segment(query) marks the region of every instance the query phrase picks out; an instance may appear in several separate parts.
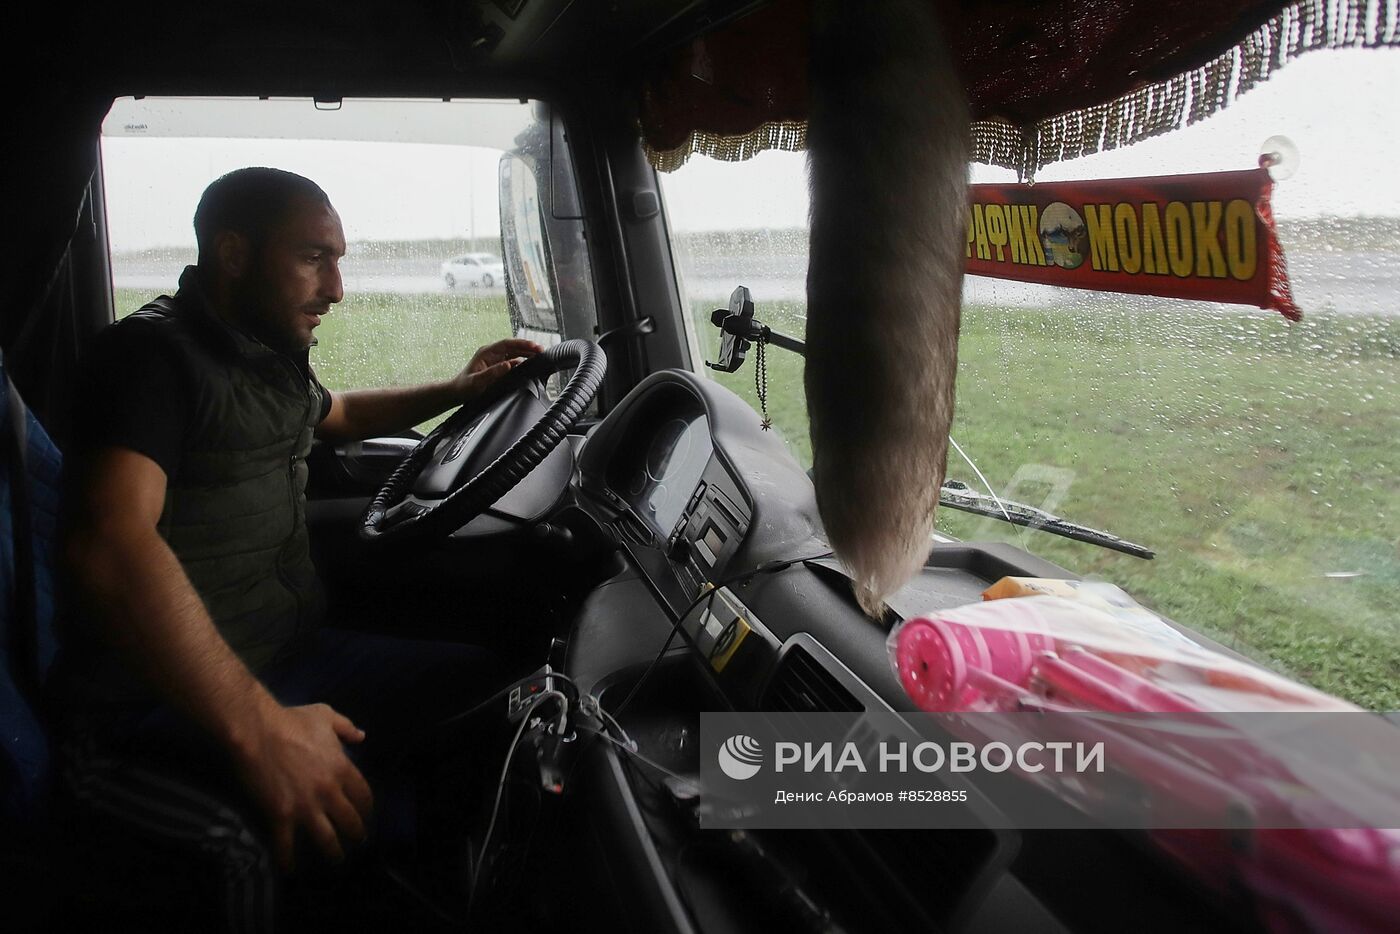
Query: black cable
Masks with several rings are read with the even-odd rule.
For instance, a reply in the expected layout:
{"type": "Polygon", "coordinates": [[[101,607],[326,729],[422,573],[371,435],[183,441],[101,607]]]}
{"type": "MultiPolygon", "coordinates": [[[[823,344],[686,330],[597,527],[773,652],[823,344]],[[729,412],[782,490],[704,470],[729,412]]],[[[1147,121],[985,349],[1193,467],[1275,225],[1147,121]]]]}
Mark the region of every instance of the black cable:
{"type": "Polygon", "coordinates": [[[468,897],[468,911],[469,915],[475,903],[475,897],[482,872],[486,870],[485,864],[490,855],[489,850],[491,839],[498,820],[505,787],[508,779],[510,766],[529,723],[531,714],[545,701],[557,697],[564,706],[563,715],[567,715],[567,698],[559,691],[549,691],[537,697],[526,711],[516,731],[503,763],[491,816],[480,850],[480,859],[475,867],[471,881],[468,897]]]}
{"type": "Polygon", "coordinates": [[[709,601],[706,608],[706,613],[711,613],[714,599],[720,587],[716,586],[698,595],[678,617],[672,626],[660,650],[648,667],[613,713],[614,717],[619,716],[625,709],[669,649],[677,633],[683,632],[682,623],[704,598],[708,597],[709,601]]]}
{"type": "MultiPolygon", "coordinates": [[[[711,603],[706,612],[711,610],[713,600],[718,591],[744,582],[760,574],[777,573],[794,565],[832,556],[833,552],[828,552],[791,559],[782,559],[766,562],[757,568],[729,577],[717,583],[710,589],[699,594],[677,617],[660,651],[618,707],[611,711],[613,717],[619,717],[665,655],[678,632],[683,632],[683,622],[703,599],[709,598],[711,603]]],[[[686,633],[686,640],[701,660],[706,661],[694,644],[686,633]]]]}
{"type": "Polygon", "coordinates": [[[380,869],[388,879],[422,908],[434,915],[440,923],[456,927],[465,927],[466,919],[456,917],[437,903],[407,878],[396,868],[386,864],[381,864],[380,869]]]}
{"type": "Polygon", "coordinates": [[[567,676],[556,672],[550,672],[512,682],[482,701],[464,711],[452,715],[428,727],[406,744],[395,759],[390,771],[398,772],[404,760],[424,742],[440,733],[446,727],[475,715],[508,696],[511,691],[521,684],[527,684],[553,678],[570,685],[574,690],[576,702],[581,693],[576,682],[567,676]]]}
{"type": "Polygon", "coordinates": [[[586,727],[580,727],[581,731],[601,737],[624,751],[630,756],[640,762],[668,776],[676,779],[694,788],[698,791],[700,787],[697,781],[675,772],[665,767],[603,731],[596,730],[586,727]]]}
{"type": "MultiPolygon", "coordinates": [[[[676,619],[660,651],[616,710],[608,712],[616,720],[665,655],[677,633],[684,632],[681,624],[702,600],[708,599],[713,600],[720,589],[740,583],[762,573],[776,573],[798,563],[829,557],[833,552],[828,551],[820,554],[791,559],[766,562],[758,567],[725,579],[717,583],[710,589],[696,596],[676,619]]],[[[594,740],[597,731],[588,731],[591,735],[580,747],[565,779],[565,787],[571,787],[573,772],[584,759],[594,740]]],[[[685,639],[697,656],[703,660],[703,656],[686,633],[685,639]]],[[[600,717],[604,732],[608,729],[607,722],[600,717]]]]}
{"type": "MultiPolygon", "coordinates": [[[[665,656],[678,633],[684,634],[686,642],[699,659],[706,661],[698,648],[683,629],[683,623],[702,601],[708,600],[707,613],[711,611],[714,599],[720,590],[745,582],[761,574],[778,573],[794,565],[831,556],[831,551],[818,554],[766,562],[751,570],[725,578],[706,591],[697,595],[676,618],[660,650],[616,710],[608,711],[610,718],[616,721],[665,656]]],[[[422,735],[405,746],[395,761],[395,771],[408,753],[416,748],[418,744],[452,724],[474,715],[505,697],[522,682],[513,682],[472,707],[438,722],[422,735]]],[[[633,758],[693,786],[694,782],[657,764],[606,732],[609,728],[607,719],[599,716],[602,731],[584,728],[584,732],[606,739],[629,753],[633,758]]],[[[573,687],[575,702],[582,700],[583,693],[577,683],[571,677],[555,672],[549,672],[524,679],[523,683],[539,682],[554,678],[573,687]]],[[[526,714],[507,754],[506,762],[507,768],[513,756],[530,711],[549,695],[545,694],[535,700],[526,714]]],[[[478,867],[473,876],[469,906],[474,897],[479,874],[483,867],[478,867]]],[[[493,810],[493,827],[499,800],[502,786],[498,788],[497,803],[493,810]]],[[[589,696],[599,711],[603,709],[597,698],[589,696]]],[[[580,749],[577,761],[582,758],[584,750],[580,749]]]]}
{"type": "MultiPolygon", "coordinates": [[[[522,720],[508,751],[497,793],[487,834],[483,841],[483,849],[473,869],[468,900],[468,915],[474,901],[480,871],[484,868],[481,864],[488,855],[486,851],[499,811],[506,775],[530,716],[539,704],[557,693],[567,705],[567,697],[557,690],[541,693],[523,713],[522,720]]],[[[383,869],[390,879],[409,895],[446,923],[459,924],[464,922],[445,911],[391,866],[384,865],[383,869]]],[[[511,684],[469,709],[439,722],[430,728],[433,732],[476,713],[505,696],[521,682],[511,684]]],[[[525,679],[523,684],[554,678],[571,685],[578,695],[578,684],[567,676],[552,672],[525,679]]],[[[395,764],[396,770],[412,744],[402,752],[395,764]]]]}
{"type": "Polygon", "coordinates": [[[583,696],[578,684],[570,677],[559,672],[552,672],[540,676],[536,680],[554,678],[566,683],[573,687],[575,696],[574,697],[575,703],[583,696]]]}

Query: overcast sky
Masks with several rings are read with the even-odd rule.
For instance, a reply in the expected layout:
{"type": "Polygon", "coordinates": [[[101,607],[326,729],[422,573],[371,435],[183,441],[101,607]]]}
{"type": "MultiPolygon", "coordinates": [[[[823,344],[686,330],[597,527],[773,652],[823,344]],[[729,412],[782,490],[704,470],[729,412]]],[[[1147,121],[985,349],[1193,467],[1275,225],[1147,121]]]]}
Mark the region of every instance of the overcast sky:
{"type": "MultiPolygon", "coordinates": [[[[202,188],[221,173],[250,164],[274,165],[310,176],[325,188],[342,215],[349,240],[438,238],[497,235],[499,228],[496,198],[498,150],[474,146],[341,141],[196,139],[107,136],[102,144],[113,249],[194,245],[190,218],[202,188]]],[[[1297,173],[1276,189],[1275,210],[1282,217],[1340,214],[1400,215],[1400,54],[1391,51],[1311,52],[1215,116],[1189,129],[1127,148],[1045,168],[1038,179],[1100,178],[1247,168],[1255,163],[1263,141],[1276,133],[1289,137],[1301,153],[1297,173]]],[[[703,230],[806,225],[806,183],[801,154],[766,153],[740,167],[698,158],[663,182],[669,212],[676,230],[703,230]]],[[[973,181],[1015,181],[1010,171],[976,166],[973,181]]]]}

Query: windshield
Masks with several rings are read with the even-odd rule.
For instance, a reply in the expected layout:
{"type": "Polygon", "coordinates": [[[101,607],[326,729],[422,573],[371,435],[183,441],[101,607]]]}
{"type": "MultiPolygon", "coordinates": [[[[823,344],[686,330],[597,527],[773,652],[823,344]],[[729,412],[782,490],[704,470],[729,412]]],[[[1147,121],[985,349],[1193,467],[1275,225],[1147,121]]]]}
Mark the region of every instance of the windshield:
{"type": "MultiPolygon", "coordinates": [[[[995,493],[1147,546],[1158,555],[1151,561],[946,508],[939,509],[938,531],[963,540],[1007,540],[1083,576],[1111,580],[1154,610],[1300,680],[1372,709],[1400,708],[1400,416],[1400,278],[1400,186],[1389,167],[1400,124],[1392,89],[1400,79],[1400,58],[1380,51],[1305,56],[1216,116],[1179,133],[1120,150],[1048,167],[1037,180],[1112,178],[1251,168],[1270,136],[1287,135],[1302,155],[1295,175],[1276,186],[1273,206],[1303,322],[1249,307],[1071,290],[968,277],[965,287],[953,436],[968,459],[950,447],[947,476],[986,492],[979,471],[995,493]]],[[[767,152],[746,163],[719,163],[699,158],[661,179],[683,292],[693,317],[697,357],[717,361],[719,335],[708,319],[738,284],[750,288],[759,321],[798,339],[804,334],[807,200],[804,156],[767,152]]],[[[796,459],[811,465],[800,356],[767,348],[767,412],[796,459]]],[[[703,371],[759,408],[754,347],[734,374],[703,371]]],[[[973,182],[1015,182],[1014,173],[975,165],[973,182]]]]}

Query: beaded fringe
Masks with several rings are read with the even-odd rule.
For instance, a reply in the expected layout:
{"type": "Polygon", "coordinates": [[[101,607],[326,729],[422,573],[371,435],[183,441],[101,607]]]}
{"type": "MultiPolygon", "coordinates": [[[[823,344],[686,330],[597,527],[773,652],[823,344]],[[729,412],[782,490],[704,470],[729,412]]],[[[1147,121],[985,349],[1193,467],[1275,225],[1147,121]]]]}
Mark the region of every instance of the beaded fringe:
{"type": "MultiPolygon", "coordinates": [[[[1216,59],[1174,78],[1142,87],[1105,104],[1063,114],[1023,127],[996,120],[975,121],[971,127],[973,161],[1015,170],[1026,181],[1045,165],[1122,147],[1195,124],[1221,110],[1301,54],[1318,49],[1400,47],[1400,18],[1396,0],[1304,0],[1285,9],[1216,59]]],[[[674,172],[696,153],[724,161],[743,161],[765,150],[803,151],[806,145],[806,122],[767,123],[741,136],[720,136],[697,131],[680,147],[659,152],[644,144],[648,160],[660,172],[674,172]]]]}
{"type": "Polygon", "coordinates": [[[761,152],[770,150],[805,151],[807,125],[805,121],[766,122],[749,133],[738,136],[720,136],[701,131],[694,131],[685,144],[674,149],[659,151],[644,143],[646,155],[651,165],[660,172],[672,172],[684,165],[692,155],[699,154],[718,160],[732,162],[745,161],[761,152]]]}

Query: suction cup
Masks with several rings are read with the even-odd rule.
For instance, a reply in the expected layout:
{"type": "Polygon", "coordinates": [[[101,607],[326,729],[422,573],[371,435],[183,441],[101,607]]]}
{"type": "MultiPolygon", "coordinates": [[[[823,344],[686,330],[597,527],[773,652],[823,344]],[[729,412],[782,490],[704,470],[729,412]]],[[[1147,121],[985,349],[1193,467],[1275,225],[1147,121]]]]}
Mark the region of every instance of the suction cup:
{"type": "Polygon", "coordinates": [[[1267,169],[1273,181],[1278,182],[1290,178],[1297,170],[1300,160],[1300,156],[1297,147],[1287,136],[1276,135],[1266,139],[1261,146],[1259,160],[1260,166],[1267,169]]]}

